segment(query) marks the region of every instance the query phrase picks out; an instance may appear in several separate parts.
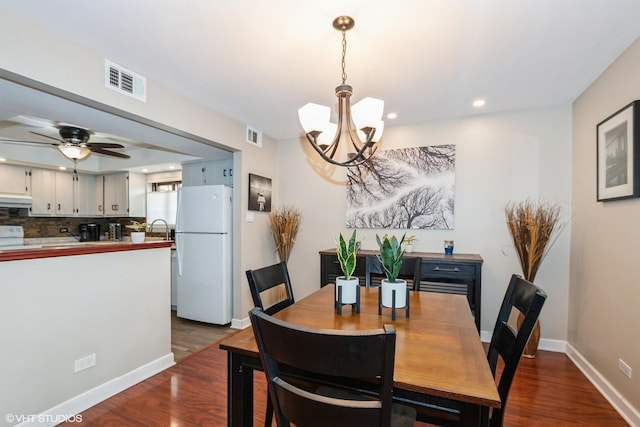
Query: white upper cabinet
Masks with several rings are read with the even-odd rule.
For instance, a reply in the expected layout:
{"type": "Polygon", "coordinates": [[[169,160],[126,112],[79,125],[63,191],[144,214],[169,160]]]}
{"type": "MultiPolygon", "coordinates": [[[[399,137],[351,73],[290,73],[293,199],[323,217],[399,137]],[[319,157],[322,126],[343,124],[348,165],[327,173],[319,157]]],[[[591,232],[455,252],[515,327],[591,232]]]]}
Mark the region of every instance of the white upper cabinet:
{"type": "Polygon", "coordinates": [[[135,217],[142,217],[146,216],[146,187],[145,178],[143,174],[123,172],[119,173],[104,175],[104,216],[119,216],[124,217],[128,216],[135,217]]]}
{"type": "Polygon", "coordinates": [[[21,195],[30,195],[30,180],[29,173],[30,169],[26,167],[13,165],[0,164],[0,194],[21,195]]]}
{"type": "Polygon", "coordinates": [[[28,213],[33,216],[53,216],[55,213],[55,171],[44,169],[31,169],[31,187],[32,205],[28,213]]]}
{"type": "Polygon", "coordinates": [[[183,165],[182,176],[182,186],[213,185],[223,184],[233,186],[233,159],[227,159],[218,161],[193,163],[183,165]]]}

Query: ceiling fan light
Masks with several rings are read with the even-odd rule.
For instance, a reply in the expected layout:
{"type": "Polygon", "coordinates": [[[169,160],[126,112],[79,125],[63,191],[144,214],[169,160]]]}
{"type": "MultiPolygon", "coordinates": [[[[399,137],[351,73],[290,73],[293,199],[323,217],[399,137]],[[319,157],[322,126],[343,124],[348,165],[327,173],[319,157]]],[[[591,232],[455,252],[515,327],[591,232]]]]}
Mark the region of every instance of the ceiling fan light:
{"type": "Polygon", "coordinates": [[[366,97],[351,107],[351,112],[353,121],[357,129],[361,129],[365,127],[375,127],[380,124],[384,108],[384,101],[376,98],[366,97]]]}
{"type": "Polygon", "coordinates": [[[78,145],[65,144],[61,144],[57,147],[62,153],[65,157],[75,161],[81,160],[87,157],[91,152],[87,147],[82,146],[78,145]]]}
{"type": "Polygon", "coordinates": [[[330,119],[330,108],[328,107],[313,103],[308,103],[298,110],[299,121],[306,133],[310,133],[314,131],[324,131],[330,119]]]}

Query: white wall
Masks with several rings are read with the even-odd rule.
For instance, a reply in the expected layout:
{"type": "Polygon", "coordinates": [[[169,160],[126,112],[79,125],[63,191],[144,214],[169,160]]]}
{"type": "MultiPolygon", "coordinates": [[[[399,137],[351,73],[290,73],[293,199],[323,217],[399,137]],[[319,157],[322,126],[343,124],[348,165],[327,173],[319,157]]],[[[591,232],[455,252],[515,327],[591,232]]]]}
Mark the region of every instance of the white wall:
{"type": "MultiPolygon", "coordinates": [[[[0,262],[0,323],[2,327],[3,350],[0,354],[0,409],[0,425],[13,425],[6,422],[6,415],[28,415],[37,414],[158,360],[165,359],[163,369],[173,362],[171,350],[170,311],[170,247],[163,248],[14,261],[0,262]],[[96,366],[74,374],[74,360],[96,353],[96,366]]],[[[71,414],[62,410],[54,415],[71,414]]]]}
{"type": "MultiPolygon", "coordinates": [[[[559,203],[566,218],[570,216],[570,198],[571,112],[569,106],[563,107],[474,116],[455,120],[431,122],[404,126],[387,126],[383,139],[383,149],[442,144],[456,144],[456,180],[455,223],[453,231],[421,230],[414,233],[418,238],[413,250],[441,252],[444,239],[454,239],[456,253],[478,253],[483,257],[482,310],[481,329],[492,330],[510,275],[521,271],[504,221],[504,206],[507,201],[541,197],[559,203]]],[[[335,169],[327,175],[316,170],[318,155],[308,149],[306,139],[281,141],[278,154],[280,195],[282,203],[291,203],[301,208],[304,218],[289,264],[295,294],[298,298],[312,292],[319,287],[319,250],[335,247],[333,238],[345,228],[345,169],[335,169]]],[[[565,229],[542,265],[536,281],[550,295],[541,317],[542,338],[565,341],[567,330],[569,231],[565,229]]],[[[376,249],[375,234],[387,231],[363,229],[358,232],[364,239],[363,248],[376,249]]]]}
{"type": "Polygon", "coordinates": [[[635,422],[640,423],[640,318],[637,311],[640,304],[640,263],[637,258],[640,253],[640,199],[603,202],[596,202],[596,125],[632,101],[640,99],[640,40],[633,44],[574,102],[573,133],[573,179],[575,183],[572,198],[574,216],[571,240],[570,301],[569,343],[590,363],[593,369],[630,404],[635,408],[635,422]],[[632,380],[625,377],[617,368],[620,357],[634,369],[632,380]]]}

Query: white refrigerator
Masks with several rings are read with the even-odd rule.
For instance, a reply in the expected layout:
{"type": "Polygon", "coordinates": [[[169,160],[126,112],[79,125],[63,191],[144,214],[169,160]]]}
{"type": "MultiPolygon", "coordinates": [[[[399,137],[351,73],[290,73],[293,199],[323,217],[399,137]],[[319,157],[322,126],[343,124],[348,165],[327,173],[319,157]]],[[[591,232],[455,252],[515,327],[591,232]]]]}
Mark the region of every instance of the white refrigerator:
{"type": "Polygon", "coordinates": [[[177,282],[177,316],[183,318],[209,323],[224,325],[231,322],[232,311],[232,188],[222,185],[180,187],[178,194],[178,207],[176,221],[175,240],[178,269],[177,282]]]}

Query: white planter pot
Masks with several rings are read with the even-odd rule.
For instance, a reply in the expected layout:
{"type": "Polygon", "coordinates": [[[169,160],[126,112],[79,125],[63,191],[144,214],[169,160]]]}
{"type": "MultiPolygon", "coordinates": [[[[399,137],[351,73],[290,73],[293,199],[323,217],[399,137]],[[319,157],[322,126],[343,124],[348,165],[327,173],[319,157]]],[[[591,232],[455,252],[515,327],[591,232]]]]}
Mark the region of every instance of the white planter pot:
{"type": "Polygon", "coordinates": [[[390,282],[386,279],[381,280],[382,294],[382,302],[383,306],[391,308],[393,305],[393,292],[395,289],[395,308],[404,308],[406,304],[407,288],[406,281],[402,279],[397,279],[395,283],[390,282]]]}
{"type": "Polygon", "coordinates": [[[412,253],[413,251],[413,245],[411,244],[406,244],[405,246],[405,250],[403,250],[407,253],[412,253]]]}
{"type": "Polygon", "coordinates": [[[344,275],[336,278],[336,288],[335,298],[338,302],[338,289],[341,288],[342,290],[342,304],[355,304],[356,302],[357,288],[359,284],[359,279],[353,277],[349,280],[344,279],[344,275]]]}
{"type": "Polygon", "coordinates": [[[132,244],[133,243],[141,243],[145,241],[145,232],[131,232],[130,234],[132,244]]]}

